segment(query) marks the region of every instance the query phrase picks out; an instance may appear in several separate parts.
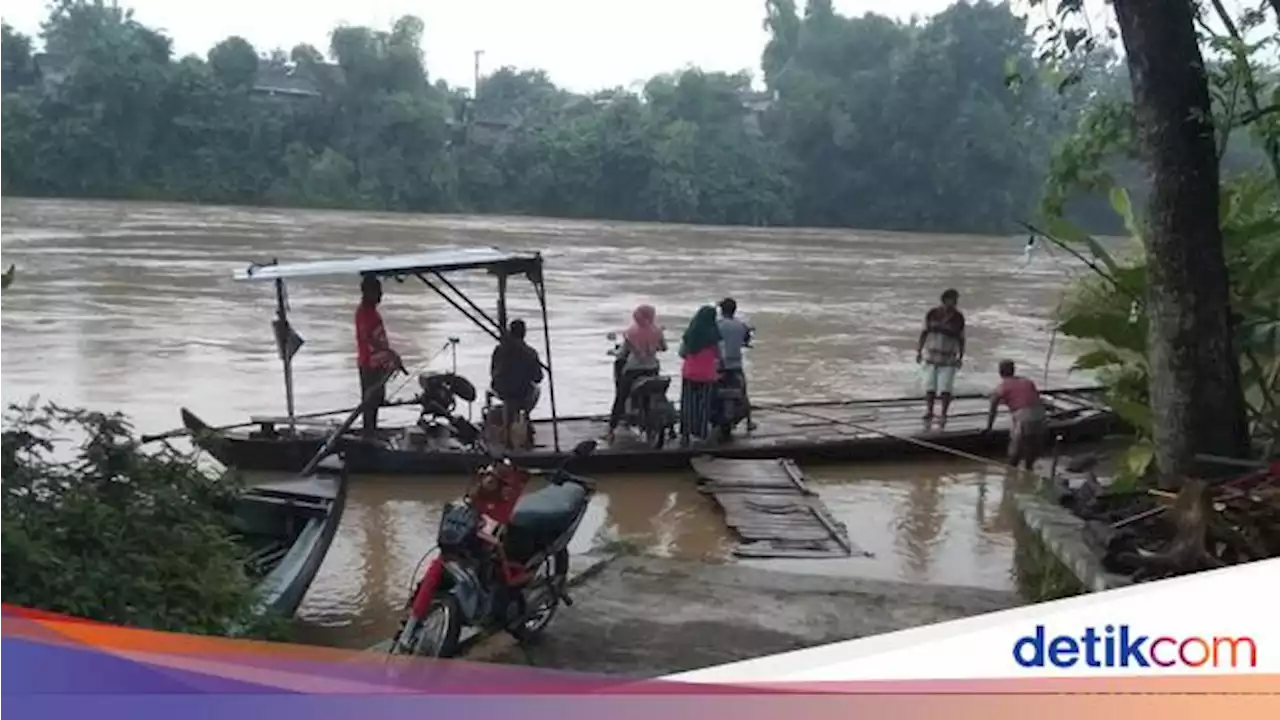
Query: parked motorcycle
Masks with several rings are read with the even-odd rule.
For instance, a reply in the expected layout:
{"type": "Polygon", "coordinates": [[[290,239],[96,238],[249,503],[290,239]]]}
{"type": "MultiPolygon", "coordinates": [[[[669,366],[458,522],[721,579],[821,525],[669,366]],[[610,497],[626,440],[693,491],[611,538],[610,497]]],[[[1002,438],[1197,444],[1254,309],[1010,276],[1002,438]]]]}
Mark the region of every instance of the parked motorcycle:
{"type": "MultiPolygon", "coordinates": [[[[632,383],[625,402],[622,424],[643,433],[647,444],[654,449],[662,449],[667,439],[675,439],[678,415],[667,394],[671,383],[671,376],[654,374],[638,377],[632,383]]],[[[616,344],[607,354],[618,359],[614,364],[614,379],[616,385],[622,373],[622,363],[619,357],[622,347],[615,332],[606,336],[616,344]]]]}
{"type": "MultiPolygon", "coordinates": [[[[596,486],[591,480],[567,472],[572,461],[591,455],[597,444],[591,439],[577,445],[559,468],[542,474],[518,467],[505,458],[495,458],[477,471],[474,482],[461,500],[447,504],[442,515],[437,536],[438,554],[430,561],[406,604],[406,614],[389,650],[392,654],[447,658],[458,654],[463,628],[474,628],[483,633],[507,632],[523,643],[541,636],[561,605],[573,605],[566,591],[569,560],[568,547],[584,515],[596,486]],[[526,486],[533,474],[545,475],[549,483],[536,491],[525,493],[526,486]]],[[[455,418],[456,433],[487,455],[479,430],[462,418],[455,418]]]]}

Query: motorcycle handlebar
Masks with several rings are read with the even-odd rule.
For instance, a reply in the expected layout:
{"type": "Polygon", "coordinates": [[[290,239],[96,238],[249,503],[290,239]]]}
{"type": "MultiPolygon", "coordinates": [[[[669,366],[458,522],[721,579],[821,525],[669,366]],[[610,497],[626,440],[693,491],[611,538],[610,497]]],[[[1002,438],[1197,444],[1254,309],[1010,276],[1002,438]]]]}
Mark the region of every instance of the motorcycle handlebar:
{"type": "MultiPolygon", "coordinates": [[[[587,457],[595,452],[598,444],[595,440],[585,440],[573,448],[567,456],[556,468],[548,470],[540,469],[524,469],[531,474],[548,477],[549,481],[558,484],[568,480],[590,488],[596,487],[594,481],[571,474],[567,471],[569,466],[576,460],[587,457]]],[[[494,463],[509,462],[509,458],[505,453],[495,452],[478,432],[470,444],[477,454],[486,456],[494,463]]]]}

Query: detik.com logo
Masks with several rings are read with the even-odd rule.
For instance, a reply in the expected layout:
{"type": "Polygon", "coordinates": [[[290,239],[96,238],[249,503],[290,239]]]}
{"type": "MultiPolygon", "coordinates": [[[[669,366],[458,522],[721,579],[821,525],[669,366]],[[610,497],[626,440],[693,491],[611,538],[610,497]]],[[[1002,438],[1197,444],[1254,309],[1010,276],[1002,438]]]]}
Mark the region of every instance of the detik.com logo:
{"type": "Polygon", "coordinates": [[[1078,666],[1094,668],[1134,668],[1183,666],[1193,668],[1225,669],[1257,666],[1257,648],[1254,640],[1247,636],[1177,637],[1165,635],[1154,637],[1136,632],[1128,624],[1102,626],[1101,631],[1094,627],[1085,627],[1079,635],[1048,635],[1045,626],[1037,625],[1033,634],[1017,639],[1012,648],[1013,658],[1021,666],[1027,668],[1069,668],[1078,666]]]}

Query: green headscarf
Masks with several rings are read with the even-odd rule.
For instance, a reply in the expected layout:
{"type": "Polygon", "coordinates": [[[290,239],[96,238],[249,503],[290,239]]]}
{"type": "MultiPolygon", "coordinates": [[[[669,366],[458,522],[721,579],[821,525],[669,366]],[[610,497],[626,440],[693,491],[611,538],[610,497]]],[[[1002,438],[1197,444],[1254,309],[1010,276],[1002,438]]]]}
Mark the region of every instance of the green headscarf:
{"type": "Polygon", "coordinates": [[[709,305],[704,305],[699,309],[691,320],[683,335],[682,342],[684,354],[694,354],[720,342],[721,337],[716,318],[716,309],[709,305]]]}

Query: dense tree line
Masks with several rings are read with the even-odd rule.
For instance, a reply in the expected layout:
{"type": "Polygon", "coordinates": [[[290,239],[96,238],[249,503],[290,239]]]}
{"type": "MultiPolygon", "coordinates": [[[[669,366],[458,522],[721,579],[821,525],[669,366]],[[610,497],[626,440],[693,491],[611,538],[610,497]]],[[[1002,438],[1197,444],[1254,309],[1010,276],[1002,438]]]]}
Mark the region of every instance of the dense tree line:
{"type": "MultiPolygon", "coordinates": [[[[309,45],[262,53],[238,36],[222,41],[204,57],[174,58],[169,38],[103,0],[63,0],[53,5],[41,32],[44,54],[37,63],[34,40],[4,27],[3,188],[5,194],[160,199],[438,212],[457,211],[706,223],[987,231],[1009,230],[1035,210],[1054,142],[1078,122],[1081,109],[1105,93],[1128,93],[1123,66],[1113,55],[1091,60],[1068,91],[1038,69],[1035,45],[1025,23],[1003,4],[960,2],[926,21],[900,22],[872,14],[852,19],[834,13],[830,0],[765,0],[766,24],[772,35],[761,61],[767,92],[752,93],[750,75],[687,70],[650,79],[639,93],[615,89],[582,96],[557,87],[542,71],[503,68],[483,78],[474,99],[469,91],[430,79],[421,54],[422,21],[404,16],[387,31],[345,26],[332,31],[327,54],[309,45]],[[303,97],[267,93],[267,79],[285,77],[316,91],[303,97]]],[[[1112,218],[1105,201],[1081,208],[1091,226],[1112,218]]]]}

